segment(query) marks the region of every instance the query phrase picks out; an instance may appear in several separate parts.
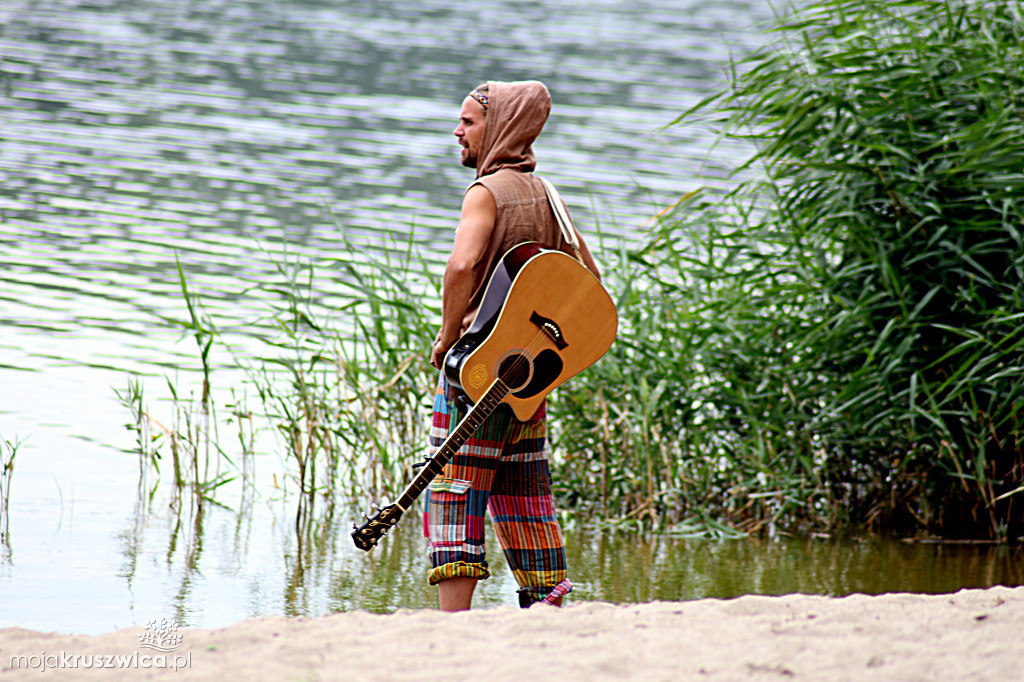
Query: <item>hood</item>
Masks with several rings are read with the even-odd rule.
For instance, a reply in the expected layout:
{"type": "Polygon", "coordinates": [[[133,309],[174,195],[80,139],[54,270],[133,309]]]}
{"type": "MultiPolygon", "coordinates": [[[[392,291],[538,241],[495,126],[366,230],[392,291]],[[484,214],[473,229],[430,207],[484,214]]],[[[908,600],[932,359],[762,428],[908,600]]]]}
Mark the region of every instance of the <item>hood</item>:
{"type": "Polygon", "coordinates": [[[536,159],[531,146],[541,132],[550,112],[551,98],[546,86],[538,81],[501,82],[488,81],[488,105],[485,128],[478,157],[477,178],[505,169],[512,169],[522,172],[532,172],[536,165],[536,159]]]}

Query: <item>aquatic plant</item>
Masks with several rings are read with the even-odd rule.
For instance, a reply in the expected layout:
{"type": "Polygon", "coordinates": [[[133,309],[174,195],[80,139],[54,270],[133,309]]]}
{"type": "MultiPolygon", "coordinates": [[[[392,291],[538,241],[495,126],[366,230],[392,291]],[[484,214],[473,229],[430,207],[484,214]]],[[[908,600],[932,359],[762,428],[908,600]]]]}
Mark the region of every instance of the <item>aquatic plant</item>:
{"type": "Polygon", "coordinates": [[[141,384],[135,377],[118,397],[131,412],[142,469],[158,475],[163,446],[170,445],[173,501],[188,487],[202,499],[211,498],[215,490],[238,477],[251,486],[256,433],[262,430],[278,435],[287,481],[295,482],[297,497],[296,526],[303,537],[316,519],[331,518],[337,500],[364,507],[371,501],[394,497],[411,477],[411,465],[424,454],[434,372],[424,355],[423,340],[432,338],[439,309],[424,301],[439,301],[436,268],[415,251],[412,232],[402,243],[356,244],[339,232],[339,257],[317,260],[293,256],[284,241],[280,253],[256,243],[275,274],[239,293],[258,299],[263,312],[241,330],[225,328],[208,312],[187,275],[188,264],[178,263],[180,289],[189,318],[167,320],[196,340],[202,372],[201,397],[181,394],[177,382],[167,381],[171,394],[172,416],[159,422],[143,405],[141,384]],[[244,368],[259,404],[247,408],[234,393],[226,406],[238,432],[241,456],[231,454],[218,435],[210,355],[215,346],[229,353],[235,366],[244,368]],[[241,351],[233,345],[233,336],[241,333],[263,342],[263,352],[241,351]],[[336,280],[329,302],[318,292],[318,278],[326,274],[336,280]],[[313,514],[320,501],[327,507],[322,513],[313,514]]]}
{"type": "Polygon", "coordinates": [[[0,541],[7,542],[9,535],[9,508],[10,494],[16,456],[21,445],[21,441],[11,441],[0,436],[0,541]]]}
{"type": "Polygon", "coordinates": [[[431,338],[437,307],[425,303],[424,289],[432,288],[436,300],[436,281],[427,262],[415,252],[412,232],[404,244],[393,242],[385,248],[356,244],[339,234],[341,256],[314,262],[270,255],[281,281],[259,287],[277,296],[272,315],[279,336],[264,339],[271,347],[283,352],[248,367],[267,416],[284,435],[287,447],[297,465],[299,489],[312,503],[314,491],[331,500],[339,490],[365,505],[367,495],[376,499],[395,496],[409,478],[411,463],[421,455],[426,443],[423,433],[433,372],[424,356],[424,339],[431,338]],[[319,269],[343,284],[334,306],[317,300],[316,277],[319,269]],[[290,379],[282,384],[280,368],[290,379]]]}
{"type": "Polygon", "coordinates": [[[126,429],[135,432],[135,452],[139,457],[139,478],[138,485],[140,497],[151,497],[158,482],[149,475],[151,471],[159,476],[160,444],[166,428],[150,416],[145,405],[144,394],[144,383],[136,376],[129,376],[124,391],[114,388],[115,394],[119,401],[131,414],[131,421],[125,424],[126,429]],[[155,424],[157,430],[152,429],[155,424]]]}
{"type": "Polygon", "coordinates": [[[741,528],[810,527],[828,530],[856,526],[957,536],[1016,538],[1024,535],[1024,440],[1019,416],[1024,388],[1024,205],[1024,11],[1020,2],[824,0],[780,16],[772,45],[731,66],[731,87],[685,113],[675,125],[712,125],[722,137],[752,142],[757,150],[741,171],[757,173],[726,196],[692,196],[648,233],[645,247],[619,255],[625,329],[609,360],[560,402],[566,447],[581,453],[569,469],[570,501],[599,508],[620,500],[631,513],[656,516],[668,522],[703,513],[741,528]],[[584,490],[600,489],[601,501],[587,500],[584,490]]]}
{"type": "Polygon", "coordinates": [[[203,309],[200,298],[190,290],[184,270],[179,260],[177,268],[180,287],[189,319],[184,321],[176,319],[164,320],[183,329],[196,340],[202,374],[202,382],[198,399],[192,391],[181,392],[177,381],[165,376],[166,384],[170,394],[170,414],[162,419],[155,417],[144,399],[144,383],[139,376],[129,376],[125,390],[113,389],[120,403],[131,413],[131,421],[124,426],[135,433],[136,442],[134,450],[139,457],[139,496],[152,501],[160,484],[160,465],[166,450],[170,450],[171,472],[171,505],[181,511],[185,491],[191,491],[192,499],[188,506],[198,513],[204,501],[212,500],[217,489],[231,482],[240,474],[245,479],[252,466],[254,436],[251,415],[231,389],[234,400],[226,406],[231,410],[229,420],[235,420],[242,452],[233,458],[221,445],[217,427],[217,418],[211,383],[212,367],[210,352],[219,333],[212,319],[203,309]]]}
{"type": "MultiPolygon", "coordinates": [[[[731,87],[689,110],[672,125],[705,125],[756,148],[727,193],[692,190],[631,243],[609,244],[597,252],[620,315],[619,337],[606,358],[555,392],[550,400],[553,475],[558,503],[577,517],[622,527],[658,527],[685,536],[804,530],[828,532],[862,528],[1006,539],[1024,536],[1024,440],[1019,415],[1023,388],[1024,214],[1019,190],[1024,184],[1024,18],[1019,0],[990,2],[821,0],[779,17],[773,44],[731,65],[731,87]]],[[[341,231],[338,258],[313,262],[269,253],[278,281],[259,284],[272,330],[262,337],[271,353],[234,358],[248,369],[262,407],[252,411],[281,435],[300,498],[299,527],[318,499],[331,506],[340,492],[350,503],[397,494],[423,451],[434,373],[426,359],[438,316],[440,266],[419,256],[414,237],[382,247],[348,242],[341,231]],[[345,290],[329,301],[318,296],[317,277],[327,271],[345,290]]],[[[205,366],[212,339],[225,337],[189,298],[184,267],[180,274],[191,319],[182,326],[196,338],[205,366]]],[[[204,369],[203,404],[208,400],[209,371],[204,369]]]]}

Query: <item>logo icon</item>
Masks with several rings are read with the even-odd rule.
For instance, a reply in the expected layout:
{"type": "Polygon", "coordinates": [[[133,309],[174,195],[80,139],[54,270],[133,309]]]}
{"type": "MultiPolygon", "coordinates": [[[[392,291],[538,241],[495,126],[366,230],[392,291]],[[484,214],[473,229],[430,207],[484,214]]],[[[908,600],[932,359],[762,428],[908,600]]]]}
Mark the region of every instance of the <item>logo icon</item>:
{"type": "Polygon", "coordinates": [[[475,388],[483,387],[487,382],[489,378],[489,374],[486,367],[482,364],[476,364],[470,371],[467,378],[469,385],[475,388]]]}
{"type": "Polygon", "coordinates": [[[144,632],[138,635],[140,648],[146,648],[165,653],[173,652],[182,647],[183,635],[176,633],[179,625],[176,621],[169,621],[165,618],[158,622],[154,620],[148,623],[144,632]]]}

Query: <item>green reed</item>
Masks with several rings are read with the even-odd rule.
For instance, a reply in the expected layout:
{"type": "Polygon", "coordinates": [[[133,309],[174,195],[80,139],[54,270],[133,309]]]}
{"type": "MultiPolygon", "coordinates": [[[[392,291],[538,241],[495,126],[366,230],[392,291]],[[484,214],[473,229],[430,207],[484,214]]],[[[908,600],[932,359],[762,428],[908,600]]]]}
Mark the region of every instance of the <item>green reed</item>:
{"type": "MultiPolygon", "coordinates": [[[[605,283],[619,307],[620,335],[606,357],[553,393],[550,400],[553,479],[559,506],[573,518],[622,527],[656,527],[682,536],[871,529],[1004,539],[1024,537],[1024,436],[1018,416],[1024,391],[1024,214],[1020,191],[1024,184],[1024,17],[1020,2],[822,0],[778,19],[772,44],[731,66],[731,85],[671,124],[711,126],[720,136],[752,143],[756,152],[738,171],[730,193],[691,192],[634,241],[598,249],[605,283]]],[[[427,360],[439,315],[441,265],[421,257],[412,234],[380,248],[339,239],[337,258],[316,261],[266,253],[275,270],[274,280],[257,285],[268,308],[264,354],[234,359],[247,368],[260,403],[252,418],[279,434],[301,502],[297,524],[321,501],[331,519],[335,502],[394,497],[411,477],[411,466],[425,451],[434,372],[427,360]],[[343,290],[325,298],[317,280],[326,272],[343,290]]],[[[184,267],[181,284],[204,368],[212,341],[225,336],[189,297],[184,267]]],[[[204,370],[203,403],[208,399],[209,372],[204,370]]]]}
{"type": "Polygon", "coordinates": [[[570,463],[565,494],[575,504],[692,526],[702,516],[743,530],[868,528],[1004,539],[1024,537],[1024,440],[1019,416],[1024,387],[1024,204],[1024,13],[1020,2],[891,2],[826,0],[779,18],[773,44],[732,66],[730,88],[687,112],[674,125],[708,125],[724,137],[752,142],[757,151],[741,171],[754,174],[725,196],[691,196],[647,234],[645,246],[616,256],[624,331],[606,362],[563,394],[558,404],[567,448],[582,453],[570,463]]]}
{"type": "Polygon", "coordinates": [[[0,541],[7,543],[9,535],[9,507],[11,487],[14,471],[15,460],[22,441],[11,441],[0,437],[0,541]]]}
{"type": "Polygon", "coordinates": [[[230,419],[236,422],[242,453],[233,457],[222,447],[217,427],[217,415],[213,398],[211,378],[213,370],[210,355],[215,341],[220,335],[212,318],[205,312],[200,299],[189,287],[184,269],[176,257],[178,278],[185,306],[189,316],[187,320],[170,319],[164,320],[181,328],[196,341],[202,375],[198,398],[192,390],[181,391],[176,381],[165,377],[170,396],[170,415],[157,418],[146,403],[143,380],[137,376],[130,376],[125,390],[114,389],[117,398],[130,413],[132,420],[125,426],[136,435],[135,451],[139,458],[139,496],[153,499],[160,482],[160,463],[169,450],[170,460],[171,505],[180,509],[185,491],[193,493],[189,504],[198,509],[206,501],[213,500],[216,490],[234,480],[240,474],[245,477],[251,469],[251,460],[254,454],[252,420],[242,401],[236,399],[226,406],[231,410],[230,419]]]}
{"type": "Polygon", "coordinates": [[[437,285],[428,263],[416,254],[412,234],[407,241],[382,249],[354,243],[339,235],[339,252],[347,255],[319,262],[274,260],[281,281],[270,289],[278,295],[274,315],[280,338],[268,341],[283,352],[252,374],[269,418],[289,434],[289,447],[297,465],[299,489],[312,500],[314,491],[329,499],[338,491],[347,491],[352,502],[394,497],[410,477],[410,465],[422,451],[432,371],[424,353],[424,339],[432,338],[437,312],[437,285]],[[343,283],[336,305],[324,305],[316,300],[316,276],[318,269],[343,283]],[[291,380],[284,386],[270,366],[283,367],[291,380]]]}
{"type": "Polygon", "coordinates": [[[336,501],[367,506],[370,501],[396,496],[411,477],[411,464],[424,455],[434,373],[424,352],[437,324],[439,298],[437,268],[417,253],[412,233],[405,242],[392,241],[384,247],[352,242],[339,233],[339,257],[316,260],[293,256],[286,245],[276,253],[259,246],[273,274],[243,293],[259,300],[263,313],[244,327],[261,341],[265,349],[255,354],[234,351],[231,336],[235,333],[208,313],[187,278],[188,264],[179,264],[179,277],[188,320],[172,321],[196,339],[203,371],[202,397],[180,398],[175,384],[168,381],[173,397],[175,421],[154,448],[145,434],[153,419],[141,407],[141,388],[132,383],[121,399],[132,410],[142,460],[155,466],[160,445],[169,443],[174,464],[174,488],[189,486],[205,495],[237,476],[250,483],[256,432],[275,433],[285,457],[286,475],[298,497],[296,523],[301,531],[316,518],[330,518],[336,501]],[[209,357],[215,345],[229,351],[235,364],[245,369],[258,405],[246,408],[235,396],[227,405],[243,451],[239,462],[218,439],[209,357]],[[319,279],[326,275],[336,283],[328,301],[323,295],[319,279]],[[320,504],[328,506],[322,515],[312,513],[320,504]],[[208,476],[212,458],[216,473],[208,476]],[[212,457],[202,456],[213,447],[212,457]]]}
{"type": "MultiPolygon", "coordinates": [[[[159,477],[160,449],[165,429],[160,423],[149,416],[145,403],[143,382],[136,376],[129,376],[125,390],[113,389],[122,406],[129,410],[132,420],[124,426],[135,434],[135,451],[139,458],[139,488],[140,494],[151,491],[153,486],[149,474],[150,470],[159,477]],[[157,429],[154,433],[154,425],[157,429]]],[[[180,477],[176,471],[175,481],[180,485],[180,477]]]]}

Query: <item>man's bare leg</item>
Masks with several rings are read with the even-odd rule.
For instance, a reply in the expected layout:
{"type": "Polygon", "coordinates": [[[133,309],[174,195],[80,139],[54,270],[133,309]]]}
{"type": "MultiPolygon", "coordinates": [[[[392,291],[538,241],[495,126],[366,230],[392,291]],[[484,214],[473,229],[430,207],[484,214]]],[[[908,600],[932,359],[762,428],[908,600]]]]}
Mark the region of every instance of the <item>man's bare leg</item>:
{"type": "Polygon", "coordinates": [[[455,577],[438,583],[440,611],[452,612],[470,609],[473,594],[478,579],[471,577],[455,577]]]}

